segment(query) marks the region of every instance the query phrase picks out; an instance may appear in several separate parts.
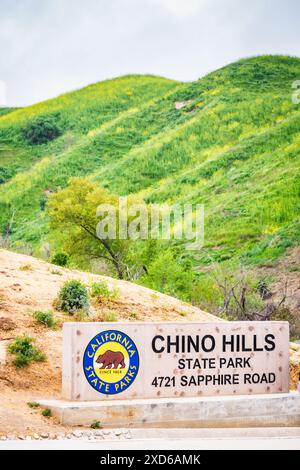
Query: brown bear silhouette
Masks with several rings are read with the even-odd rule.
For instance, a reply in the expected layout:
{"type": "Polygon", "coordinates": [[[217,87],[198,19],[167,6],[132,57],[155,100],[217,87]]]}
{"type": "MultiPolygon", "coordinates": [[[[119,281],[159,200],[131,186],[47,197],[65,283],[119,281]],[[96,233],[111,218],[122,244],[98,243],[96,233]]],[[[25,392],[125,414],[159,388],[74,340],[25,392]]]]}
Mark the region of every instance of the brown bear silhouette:
{"type": "Polygon", "coordinates": [[[109,368],[119,368],[119,365],[121,365],[120,369],[121,368],[125,368],[124,356],[122,352],[116,351],[116,352],[109,350],[107,350],[104,354],[100,355],[96,360],[96,363],[101,364],[102,364],[101,369],[109,368]]]}

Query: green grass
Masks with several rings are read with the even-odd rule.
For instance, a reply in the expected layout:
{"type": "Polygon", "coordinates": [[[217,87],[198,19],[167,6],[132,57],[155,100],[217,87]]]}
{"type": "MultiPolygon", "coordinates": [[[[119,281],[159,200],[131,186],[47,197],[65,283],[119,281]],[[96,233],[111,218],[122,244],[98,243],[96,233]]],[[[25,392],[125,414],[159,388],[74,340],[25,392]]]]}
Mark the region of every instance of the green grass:
{"type": "Polygon", "coordinates": [[[114,311],[110,310],[109,311],[105,311],[102,315],[102,321],[105,322],[117,322],[118,320],[118,313],[114,311]]]}
{"type": "Polygon", "coordinates": [[[52,311],[36,311],[34,313],[33,311],[33,316],[36,322],[44,326],[49,328],[53,328],[56,324],[56,321],[52,311]]]}
{"type": "Polygon", "coordinates": [[[34,342],[33,338],[28,336],[24,335],[13,338],[15,339],[10,343],[8,347],[8,351],[14,356],[13,363],[17,368],[21,368],[27,366],[33,362],[43,362],[46,360],[46,356],[33,344],[34,342]]]}
{"type": "Polygon", "coordinates": [[[119,297],[119,293],[117,289],[110,289],[105,281],[101,282],[93,282],[91,285],[91,290],[90,288],[91,293],[91,297],[95,297],[99,300],[115,300],[119,297]]]}
{"type": "Polygon", "coordinates": [[[16,110],[17,108],[1,107],[0,108],[0,117],[10,113],[16,110]]]}
{"type": "MultiPolygon", "coordinates": [[[[3,232],[12,218],[11,235],[12,248],[19,241],[28,243],[38,256],[42,244],[50,242],[53,253],[60,249],[59,233],[50,232],[44,207],[49,194],[66,185],[71,176],[88,176],[111,191],[121,195],[132,193],[143,197],[146,202],[157,203],[191,202],[205,204],[205,249],[196,254],[186,253],[198,270],[212,263],[238,259],[251,265],[271,264],[290,247],[299,245],[300,193],[300,106],[291,103],[292,83],[300,77],[300,59],[286,56],[261,56],[240,60],[191,83],[182,83],[151,76],[127,76],[102,82],[39,104],[0,115],[0,227],[3,232]],[[55,140],[41,145],[30,145],[22,139],[22,129],[32,120],[40,116],[54,116],[63,134],[55,140]],[[189,101],[188,105],[175,110],[176,101],[189,101]]],[[[184,247],[177,242],[178,251],[184,254],[184,247]]]]}

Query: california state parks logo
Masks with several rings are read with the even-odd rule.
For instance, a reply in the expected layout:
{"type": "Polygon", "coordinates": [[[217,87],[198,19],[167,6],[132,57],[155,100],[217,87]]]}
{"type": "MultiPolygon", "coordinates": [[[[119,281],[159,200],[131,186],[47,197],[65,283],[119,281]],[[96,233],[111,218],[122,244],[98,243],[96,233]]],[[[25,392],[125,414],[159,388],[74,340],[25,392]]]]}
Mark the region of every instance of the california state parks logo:
{"type": "Polygon", "coordinates": [[[86,379],[93,388],[99,392],[107,395],[120,393],[126,390],[133,382],[138,374],[139,364],[139,355],[135,344],[129,336],[122,332],[115,330],[107,330],[96,335],[88,344],[85,350],[83,360],[83,367],[86,379]]]}

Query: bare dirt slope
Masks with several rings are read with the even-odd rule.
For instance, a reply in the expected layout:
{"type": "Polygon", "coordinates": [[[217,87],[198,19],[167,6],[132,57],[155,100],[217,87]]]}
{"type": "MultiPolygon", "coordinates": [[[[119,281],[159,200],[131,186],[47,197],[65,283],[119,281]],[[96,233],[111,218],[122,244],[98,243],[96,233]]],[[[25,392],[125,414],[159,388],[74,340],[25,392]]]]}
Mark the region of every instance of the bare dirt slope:
{"type": "Polygon", "coordinates": [[[288,249],[286,255],[278,260],[276,264],[265,268],[264,270],[266,275],[272,276],[274,280],[272,287],[273,300],[276,302],[280,301],[286,289],[286,297],[285,304],[291,311],[295,318],[295,323],[297,327],[297,331],[300,331],[300,247],[288,249]]]}
{"type": "Polygon", "coordinates": [[[30,435],[36,432],[59,432],[62,428],[55,424],[52,419],[42,417],[39,409],[33,410],[27,406],[27,402],[49,397],[59,397],[61,380],[61,346],[62,338],[61,327],[63,322],[73,320],[70,316],[55,312],[58,323],[54,330],[38,325],[31,316],[35,310],[54,310],[53,302],[65,281],[71,279],[79,279],[88,286],[93,282],[105,280],[110,288],[118,288],[119,294],[115,301],[94,305],[92,309],[92,319],[97,320],[102,319],[104,313],[113,311],[119,321],[158,321],[217,321],[217,318],[179,300],[128,282],[82,272],[61,268],[34,258],[0,249],[0,343],[3,351],[8,342],[16,336],[25,333],[34,338],[38,347],[47,355],[47,363],[34,363],[25,368],[17,369],[11,364],[9,355],[5,364],[0,364],[0,435],[9,433],[30,435]]]}

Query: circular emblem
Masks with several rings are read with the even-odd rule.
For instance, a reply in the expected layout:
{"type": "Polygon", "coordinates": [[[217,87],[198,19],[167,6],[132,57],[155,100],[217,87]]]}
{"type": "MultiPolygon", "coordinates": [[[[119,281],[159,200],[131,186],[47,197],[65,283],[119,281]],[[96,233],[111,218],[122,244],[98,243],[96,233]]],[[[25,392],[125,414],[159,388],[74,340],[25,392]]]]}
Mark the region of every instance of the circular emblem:
{"type": "Polygon", "coordinates": [[[137,375],[139,367],[139,355],[135,344],[128,335],[116,330],[107,330],[96,335],[89,343],[86,348],[83,359],[83,367],[86,379],[93,388],[99,392],[107,395],[120,393],[126,390],[133,382],[137,375]]]}

